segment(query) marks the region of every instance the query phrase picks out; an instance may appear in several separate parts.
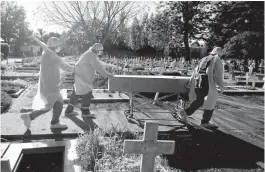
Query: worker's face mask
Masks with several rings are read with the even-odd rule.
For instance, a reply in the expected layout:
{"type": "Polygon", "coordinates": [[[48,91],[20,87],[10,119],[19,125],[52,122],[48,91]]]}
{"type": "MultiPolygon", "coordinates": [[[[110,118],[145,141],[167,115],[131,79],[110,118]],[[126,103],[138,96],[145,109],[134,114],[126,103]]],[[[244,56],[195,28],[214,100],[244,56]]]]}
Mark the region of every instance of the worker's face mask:
{"type": "Polygon", "coordinates": [[[103,55],[103,51],[98,51],[98,55],[101,56],[103,55]]]}
{"type": "Polygon", "coordinates": [[[61,47],[57,47],[55,50],[56,54],[57,53],[61,51],[61,47]]]}

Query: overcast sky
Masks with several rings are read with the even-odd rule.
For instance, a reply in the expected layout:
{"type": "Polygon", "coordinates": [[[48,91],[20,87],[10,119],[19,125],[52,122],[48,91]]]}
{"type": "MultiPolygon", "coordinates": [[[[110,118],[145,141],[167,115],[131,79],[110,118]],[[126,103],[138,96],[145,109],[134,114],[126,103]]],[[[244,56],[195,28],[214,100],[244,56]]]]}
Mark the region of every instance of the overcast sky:
{"type": "MultiPolygon", "coordinates": [[[[27,17],[26,21],[29,22],[29,28],[35,31],[40,28],[42,28],[46,31],[51,32],[56,32],[60,33],[66,30],[66,29],[57,25],[46,24],[40,15],[40,14],[37,15],[36,13],[39,6],[41,6],[43,1],[33,0],[35,1],[21,0],[17,0],[18,5],[22,5],[25,9],[27,16],[27,17]]],[[[148,1],[147,3],[150,10],[148,10],[148,13],[151,14],[152,12],[155,13],[156,5],[157,2],[158,4],[158,1],[148,1]]],[[[139,1],[139,3],[142,3],[144,1],[139,1]]]]}

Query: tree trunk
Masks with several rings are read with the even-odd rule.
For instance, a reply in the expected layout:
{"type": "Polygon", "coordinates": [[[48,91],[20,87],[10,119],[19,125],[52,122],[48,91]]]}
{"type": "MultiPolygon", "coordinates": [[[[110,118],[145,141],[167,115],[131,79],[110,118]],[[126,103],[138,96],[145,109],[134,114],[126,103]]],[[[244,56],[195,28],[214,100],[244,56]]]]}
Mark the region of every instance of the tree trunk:
{"type": "Polygon", "coordinates": [[[188,31],[189,30],[185,29],[184,34],[184,39],[185,51],[186,49],[185,53],[185,57],[186,61],[189,61],[190,59],[190,49],[188,39],[188,31]]]}

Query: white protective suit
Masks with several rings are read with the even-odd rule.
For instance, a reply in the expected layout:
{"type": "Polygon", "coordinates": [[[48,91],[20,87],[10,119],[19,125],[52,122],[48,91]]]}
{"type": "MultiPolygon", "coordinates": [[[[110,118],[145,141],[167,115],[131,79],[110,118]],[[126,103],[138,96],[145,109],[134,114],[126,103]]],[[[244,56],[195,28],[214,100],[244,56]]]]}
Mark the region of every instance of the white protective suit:
{"type": "Polygon", "coordinates": [[[37,110],[45,108],[46,109],[52,109],[56,101],[58,101],[62,102],[62,96],[60,92],[60,88],[59,85],[61,80],[60,73],[60,68],[66,71],[73,71],[74,67],[70,66],[63,61],[57,54],[47,47],[47,45],[42,42],[41,42],[35,38],[36,41],[41,45],[44,50],[42,54],[39,78],[37,95],[35,97],[32,105],[32,109],[37,110]]]}
{"type": "MultiPolygon", "coordinates": [[[[223,92],[224,88],[223,79],[223,65],[221,59],[220,60],[219,56],[215,56],[211,62],[206,72],[208,74],[209,90],[208,94],[205,98],[204,104],[203,105],[203,109],[206,110],[213,110],[215,107],[218,97],[217,84],[223,92]]],[[[194,71],[192,75],[189,83],[190,89],[189,95],[189,99],[192,103],[195,99],[196,101],[196,95],[197,97],[195,90],[196,80],[194,79],[198,73],[197,72],[198,66],[197,66],[194,71]]]]}
{"type": "Polygon", "coordinates": [[[105,77],[109,76],[108,75],[108,74],[103,67],[100,62],[97,55],[93,52],[92,53],[91,47],[90,49],[83,54],[82,54],[80,58],[77,62],[75,66],[75,81],[74,86],[76,95],[84,95],[88,93],[93,90],[93,83],[95,76],[96,71],[98,72],[105,77]]]}

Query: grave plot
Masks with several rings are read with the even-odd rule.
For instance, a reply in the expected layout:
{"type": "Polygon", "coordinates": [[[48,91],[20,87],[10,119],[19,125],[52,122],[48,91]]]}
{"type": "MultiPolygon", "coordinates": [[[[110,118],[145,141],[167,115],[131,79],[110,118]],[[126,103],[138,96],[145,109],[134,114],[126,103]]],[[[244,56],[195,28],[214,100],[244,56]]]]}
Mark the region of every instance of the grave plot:
{"type": "Polygon", "coordinates": [[[122,71],[125,72],[135,71],[140,73],[144,71],[147,72],[152,73],[156,73],[158,74],[165,71],[176,72],[176,71],[181,73],[184,75],[191,75],[191,68],[187,69],[181,69],[181,67],[177,65],[177,63],[176,61],[173,65],[173,61],[170,61],[165,59],[156,61],[154,60],[141,58],[139,57],[140,58],[122,59],[115,59],[117,58],[111,59],[102,59],[103,63],[103,64],[107,66],[107,70],[110,67],[115,69],[121,73],[122,71]]]}
{"type": "MultiPolygon", "coordinates": [[[[182,136],[179,133],[188,133],[186,128],[175,130],[178,134],[174,135],[171,139],[177,139],[175,147],[174,155],[164,156],[169,159],[169,164],[177,169],[184,169],[188,170],[192,169],[213,168],[233,170],[235,168],[244,169],[249,169],[260,170],[256,163],[262,161],[263,156],[259,155],[263,152],[263,130],[262,125],[264,122],[263,116],[264,110],[263,105],[255,104],[251,102],[246,103],[245,100],[240,97],[232,98],[228,96],[224,96],[220,100],[218,107],[214,112],[214,116],[213,121],[218,124],[220,129],[215,136],[211,135],[211,141],[212,145],[203,146],[194,139],[200,137],[207,140],[210,137],[203,136],[199,133],[190,133],[191,135],[182,136]],[[242,155],[242,151],[246,153],[248,157],[242,155]],[[230,164],[236,164],[232,168],[230,164]],[[238,165],[243,162],[244,166],[238,165]],[[206,160],[211,163],[203,162],[206,160]],[[231,146],[222,146],[225,144],[231,146]],[[245,107],[246,104],[250,105],[245,107]]],[[[76,110],[79,114],[78,116],[69,117],[65,117],[62,112],[61,121],[68,125],[68,129],[64,131],[53,131],[49,129],[49,124],[51,117],[51,112],[47,113],[32,123],[31,135],[28,135],[19,117],[19,106],[26,106],[30,107],[35,93],[31,90],[28,95],[20,99],[16,106],[12,107],[8,114],[2,114],[2,132],[8,134],[1,137],[8,138],[33,138],[46,136],[53,137],[65,137],[88,131],[95,127],[101,129],[110,129],[122,132],[129,130],[143,132],[143,126],[139,126],[133,123],[129,123],[126,119],[124,113],[129,107],[127,103],[93,103],[90,110],[95,114],[96,118],[87,120],[80,117],[81,112],[77,107],[76,110]],[[8,125],[13,122],[19,129],[8,125]]],[[[139,100],[139,104],[142,104],[142,109],[134,113],[135,117],[144,121],[158,122],[158,132],[164,131],[168,132],[177,127],[181,127],[167,110],[164,110],[154,105],[143,105],[146,100],[139,100]]],[[[139,171],[140,169],[141,156],[137,156],[132,162],[136,162],[133,167],[139,171]]],[[[200,110],[192,116],[199,125],[203,111],[200,110]]],[[[129,160],[117,153],[115,159],[108,159],[114,164],[122,159],[129,160]]],[[[82,147],[76,157],[78,162],[87,155],[81,154],[86,148],[82,147]]],[[[77,170],[83,167],[79,164],[71,162],[75,166],[66,168],[77,170]]],[[[123,148],[115,142],[111,142],[116,151],[123,148]],[[114,147],[114,145],[118,145],[118,148],[114,147]]],[[[154,160],[156,165],[163,161],[154,160]]],[[[105,166],[105,169],[109,168],[113,168],[113,166],[105,166]]],[[[87,138],[91,138],[90,136],[82,135],[87,138]]],[[[69,86],[70,90],[72,86],[70,82],[69,86]]],[[[82,163],[85,167],[88,163],[82,163]]],[[[87,142],[84,138],[82,143],[87,142]]],[[[100,142],[107,143],[102,140],[100,142]]],[[[145,151],[149,151],[148,147],[145,151]]]]}
{"type": "Polygon", "coordinates": [[[199,141],[188,135],[184,136],[170,135],[159,135],[156,123],[145,123],[144,134],[138,134],[132,131],[120,135],[113,130],[109,131],[104,131],[98,128],[91,132],[85,133],[81,135],[76,139],[63,141],[46,140],[29,143],[16,143],[6,144],[1,143],[2,156],[1,161],[1,171],[9,169],[13,171],[22,170],[27,166],[27,170],[45,169],[48,171],[56,171],[56,170],[68,172],[85,171],[90,171],[94,169],[106,171],[106,170],[115,171],[153,171],[149,169],[155,169],[155,171],[195,171],[199,169],[204,172],[211,172],[222,171],[226,172],[233,171],[262,171],[262,167],[258,167],[263,163],[263,150],[241,141],[235,138],[225,134],[207,135],[199,141]]]}
{"type": "Polygon", "coordinates": [[[51,171],[63,171],[67,172],[88,171],[95,169],[98,171],[104,170],[121,171],[150,171],[150,169],[159,170],[168,170],[172,167],[169,167],[165,158],[159,154],[174,154],[175,142],[172,140],[157,140],[157,129],[158,125],[155,123],[145,123],[145,131],[142,143],[148,142],[146,145],[138,145],[138,149],[144,154],[142,159],[140,155],[130,155],[127,153],[135,153],[133,147],[133,142],[141,142],[136,140],[123,140],[126,139],[141,139],[142,136],[132,132],[127,135],[112,135],[106,136],[109,131],[103,131],[99,129],[95,129],[93,133],[92,132],[81,135],[78,139],[74,140],[52,142],[48,141],[28,143],[15,143],[8,145],[1,145],[4,151],[2,155],[1,163],[6,165],[1,167],[3,172],[4,171],[10,170],[19,172],[25,170],[38,171],[42,170],[51,171]],[[96,143],[91,140],[92,137],[99,142],[96,143]],[[147,159],[151,152],[153,158],[147,159]],[[100,151],[100,155],[96,153],[100,151]],[[147,161],[151,163],[143,163],[147,161]],[[142,166],[140,163],[142,160],[142,166]]]}

